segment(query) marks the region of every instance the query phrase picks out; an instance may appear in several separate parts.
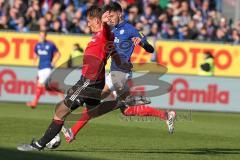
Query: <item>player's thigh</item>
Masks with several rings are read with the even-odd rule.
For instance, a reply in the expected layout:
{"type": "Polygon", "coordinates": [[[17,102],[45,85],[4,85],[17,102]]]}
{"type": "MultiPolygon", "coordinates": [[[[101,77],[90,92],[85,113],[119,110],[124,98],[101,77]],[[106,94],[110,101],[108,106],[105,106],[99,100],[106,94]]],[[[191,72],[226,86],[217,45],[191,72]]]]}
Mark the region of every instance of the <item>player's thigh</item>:
{"type": "Polygon", "coordinates": [[[84,101],[83,100],[79,95],[83,89],[87,86],[87,82],[82,81],[84,80],[79,80],[76,84],[71,87],[67,92],[67,94],[64,100],[64,102],[65,106],[71,110],[75,110],[76,109],[80,106],[83,105],[84,101]]]}
{"type": "Polygon", "coordinates": [[[87,87],[86,90],[89,88],[91,88],[91,92],[92,90],[94,91],[95,89],[95,94],[94,94],[95,96],[94,97],[84,98],[83,97],[84,103],[85,103],[88,110],[90,110],[94,108],[99,105],[101,101],[101,97],[103,90],[103,89],[105,85],[105,81],[104,80],[102,81],[97,82],[99,83],[92,84],[87,87]]]}
{"type": "Polygon", "coordinates": [[[38,72],[38,83],[42,85],[44,85],[47,80],[51,74],[51,68],[46,68],[44,69],[40,69],[38,72]]]}
{"type": "Polygon", "coordinates": [[[110,95],[112,91],[111,90],[107,84],[106,83],[102,91],[101,95],[101,99],[105,99],[106,98],[110,95]]]}
{"type": "Polygon", "coordinates": [[[130,73],[127,73],[119,71],[111,71],[108,79],[110,79],[109,82],[111,82],[111,83],[113,87],[112,91],[116,91],[118,96],[121,96],[127,94],[125,93],[130,91],[129,90],[128,83],[127,83],[131,76],[130,77],[130,73]]]}
{"type": "Polygon", "coordinates": [[[111,71],[106,77],[104,90],[107,91],[107,90],[110,91],[110,92],[115,90],[111,77],[111,71]]]}

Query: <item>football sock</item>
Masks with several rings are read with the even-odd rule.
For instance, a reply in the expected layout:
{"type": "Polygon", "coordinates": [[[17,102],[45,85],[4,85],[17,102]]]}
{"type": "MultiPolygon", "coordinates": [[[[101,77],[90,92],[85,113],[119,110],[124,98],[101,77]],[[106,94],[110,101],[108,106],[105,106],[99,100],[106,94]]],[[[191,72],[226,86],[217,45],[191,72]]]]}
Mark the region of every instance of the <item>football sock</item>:
{"type": "Polygon", "coordinates": [[[49,142],[60,132],[63,125],[64,121],[58,120],[53,120],[51,124],[50,124],[43,137],[39,140],[37,142],[40,146],[45,147],[48,142],[49,142]]]}
{"type": "Polygon", "coordinates": [[[76,136],[80,129],[84,127],[91,118],[88,114],[87,108],[86,107],[83,111],[81,118],[73,125],[71,129],[74,135],[75,136],[76,136]]]}
{"type": "Polygon", "coordinates": [[[166,120],[167,118],[166,111],[162,110],[160,110],[153,108],[149,106],[143,105],[137,105],[139,106],[135,106],[127,107],[123,112],[123,114],[126,116],[151,116],[158,117],[163,120],[166,120]]]}
{"type": "Polygon", "coordinates": [[[38,85],[36,89],[35,97],[33,101],[33,103],[37,104],[39,100],[45,89],[45,87],[44,86],[40,86],[38,85]]]}

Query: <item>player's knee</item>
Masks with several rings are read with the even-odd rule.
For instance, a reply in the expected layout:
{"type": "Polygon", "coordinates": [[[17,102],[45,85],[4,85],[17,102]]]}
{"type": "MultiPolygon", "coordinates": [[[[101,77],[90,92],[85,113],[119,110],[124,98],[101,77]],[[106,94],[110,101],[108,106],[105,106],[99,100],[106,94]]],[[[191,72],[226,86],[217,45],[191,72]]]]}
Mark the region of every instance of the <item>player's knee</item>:
{"type": "Polygon", "coordinates": [[[64,120],[66,116],[70,113],[70,109],[66,106],[65,105],[63,101],[60,102],[56,105],[54,119],[59,120],[64,120]]]}
{"type": "Polygon", "coordinates": [[[111,92],[111,90],[106,86],[105,86],[101,94],[101,99],[103,99],[109,96],[111,92]]]}

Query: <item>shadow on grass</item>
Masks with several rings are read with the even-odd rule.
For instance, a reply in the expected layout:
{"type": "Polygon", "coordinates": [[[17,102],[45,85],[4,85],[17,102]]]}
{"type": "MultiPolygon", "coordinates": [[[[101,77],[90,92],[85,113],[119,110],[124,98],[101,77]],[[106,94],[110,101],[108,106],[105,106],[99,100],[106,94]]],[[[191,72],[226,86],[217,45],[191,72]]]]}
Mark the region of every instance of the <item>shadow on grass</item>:
{"type": "Polygon", "coordinates": [[[198,155],[237,155],[239,154],[240,156],[240,149],[236,149],[218,148],[201,148],[183,149],[120,149],[102,148],[90,148],[88,149],[69,150],[55,150],[57,151],[76,152],[99,152],[118,153],[130,153],[139,154],[181,154],[198,155]]]}
{"type": "Polygon", "coordinates": [[[64,155],[60,155],[59,152],[56,154],[53,153],[55,152],[43,152],[45,151],[37,152],[23,152],[16,150],[12,149],[0,148],[0,160],[100,160],[100,159],[84,157],[72,157],[64,155]]]}

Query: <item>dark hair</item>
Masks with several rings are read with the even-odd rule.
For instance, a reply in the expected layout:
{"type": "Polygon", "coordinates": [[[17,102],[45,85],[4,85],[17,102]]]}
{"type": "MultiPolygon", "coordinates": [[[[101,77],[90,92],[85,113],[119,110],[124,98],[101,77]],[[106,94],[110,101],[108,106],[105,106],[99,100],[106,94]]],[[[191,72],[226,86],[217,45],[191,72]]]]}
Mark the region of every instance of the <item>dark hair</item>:
{"type": "Polygon", "coordinates": [[[76,42],[73,46],[77,48],[78,51],[80,48],[81,48],[79,44],[77,43],[76,42]]]}
{"type": "Polygon", "coordinates": [[[214,57],[211,52],[206,52],[204,53],[206,57],[206,59],[210,58],[214,58],[214,57]]]}
{"type": "Polygon", "coordinates": [[[111,11],[118,12],[116,11],[122,12],[122,8],[120,4],[116,2],[110,2],[109,4],[104,7],[104,11],[111,11]]]}
{"type": "Polygon", "coordinates": [[[95,18],[97,18],[101,19],[103,12],[101,8],[96,5],[94,5],[90,7],[87,11],[87,16],[95,18]]]}

